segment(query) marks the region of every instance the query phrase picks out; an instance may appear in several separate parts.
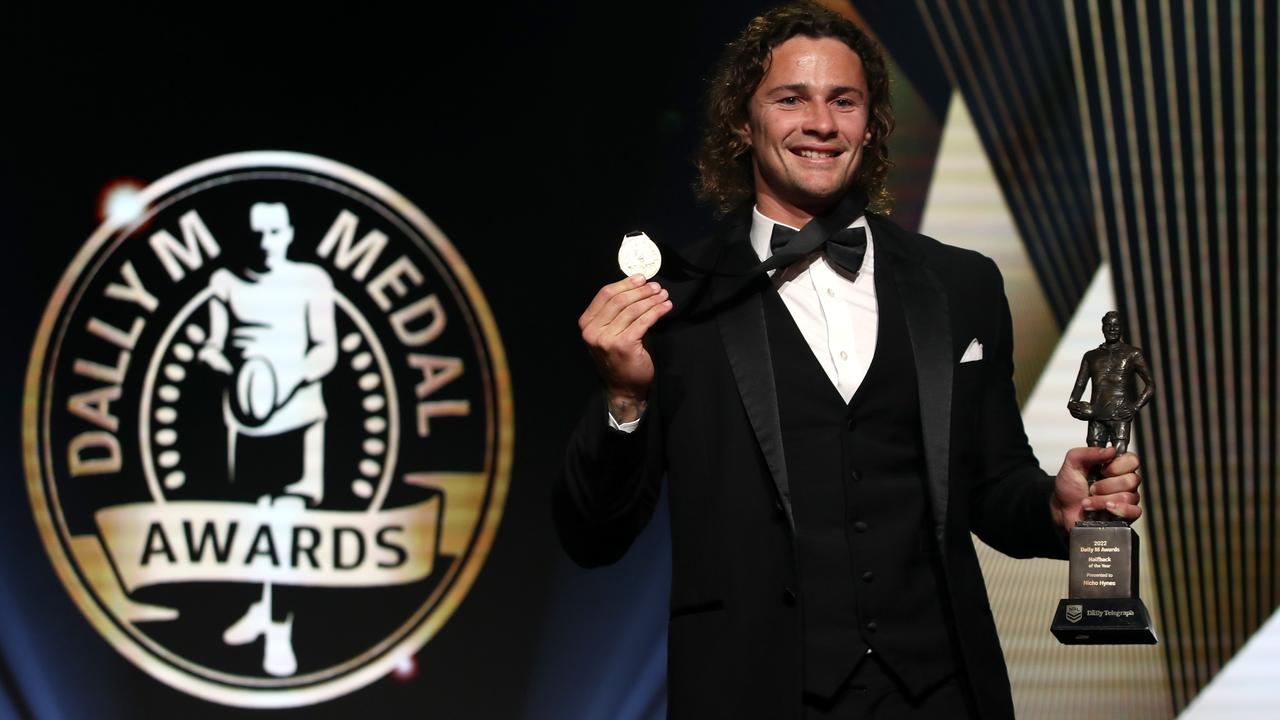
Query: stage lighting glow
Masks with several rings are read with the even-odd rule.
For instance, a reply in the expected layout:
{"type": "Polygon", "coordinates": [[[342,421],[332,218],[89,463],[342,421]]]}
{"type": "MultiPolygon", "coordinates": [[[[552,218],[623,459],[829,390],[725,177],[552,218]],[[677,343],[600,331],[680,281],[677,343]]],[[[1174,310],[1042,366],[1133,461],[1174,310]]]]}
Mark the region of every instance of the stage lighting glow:
{"type": "Polygon", "coordinates": [[[141,198],[142,183],[131,178],[112,180],[103,189],[99,198],[99,220],[120,224],[129,222],[141,216],[145,209],[145,205],[141,198]]]}

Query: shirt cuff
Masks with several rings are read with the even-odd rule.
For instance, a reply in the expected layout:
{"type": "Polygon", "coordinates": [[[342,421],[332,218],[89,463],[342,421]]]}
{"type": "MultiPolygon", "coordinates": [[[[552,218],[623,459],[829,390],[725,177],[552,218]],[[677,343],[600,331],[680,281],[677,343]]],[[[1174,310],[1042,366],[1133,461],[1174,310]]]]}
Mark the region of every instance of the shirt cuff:
{"type": "Polygon", "coordinates": [[[612,413],[607,411],[609,425],[612,429],[621,431],[627,433],[632,433],[639,424],[643,418],[643,412],[636,420],[620,423],[613,417],[612,413]]]}

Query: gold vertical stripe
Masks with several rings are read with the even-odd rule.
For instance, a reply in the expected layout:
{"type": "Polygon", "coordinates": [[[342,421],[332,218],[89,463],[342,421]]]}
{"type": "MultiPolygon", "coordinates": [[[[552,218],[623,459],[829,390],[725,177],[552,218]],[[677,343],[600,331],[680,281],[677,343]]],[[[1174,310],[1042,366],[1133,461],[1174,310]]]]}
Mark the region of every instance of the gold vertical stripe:
{"type": "Polygon", "coordinates": [[[1273,566],[1274,554],[1271,520],[1273,499],[1271,489],[1275,471],[1274,458],[1275,444],[1267,442],[1266,435],[1273,421],[1271,414],[1271,359],[1270,354],[1271,330],[1271,275],[1268,271],[1270,234],[1267,197],[1271,155],[1270,140],[1266,131],[1267,123],[1266,82],[1268,66],[1265,50],[1265,11],[1263,0],[1254,0],[1254,6],[1255,124],[1255,150],[1258,159],[1255,165],[1258,263],[1259,287],[1257,306],[1258,310],[1259,399],[1261,464],[1258,470],[1259,535],[1261,539],[1259,563],[1264,579],[1271,581],[1261,587],[1260,594],[1264,599],[1264,610],[1272,607],[1276,601],[1271,589],[1277,572],[1273,566]]]}
{"type": "MultiPolygon", "coordinates": [[[[1201,605],[1197,589],[1201,584],[1200,559],[1194,542],[1183,534],[1190,521],[1183,521],[1183,509],[1190,511],[1192,494],[1187,469],[1187,417],[1182,390],[1185,386],[1181,342],[1185,335],[1179,333],[1174,309],[1178,306],[1174,291],[1169,221],[1169,209],[1163,182],[1165,171],[1160,150],[1161,119],[1167,119],[1169,128],[1177,128],[1179,112],[1162,114],[1156,104],[1155,76],[1146,1],[1137,4],[1137,23],[1145,104],[1155,212],[1157,247],[1163,250],[1161,266],[1164,281],[1159,283],[1165,315],[1165,340],[1162,344],[1169,348],[1169,362],[1165,367],[1163,397],[1173,397],[1172,426],[1177,442],[1172,444],[1167,436],[1163,438],[1162,474],[1153,480],[1157,487],[1178,486],[1178,493],[1161,491],[1168,526],[1164,530],[1169,542],[1165,572],[1161,578],[1165,597],[1175,597],[1173,608],[1163,608],[1170,614],[1177,613],[1177,634],[1165,631],[1166,642],[1175,642],[1179,658],[1189,656],[1194,637],[1191,619],[1199,612],[1201,605]],[[1190,572],[1187,577],[1177,582],[1171,581],[1172,569],[1184,563],[1190,572]]],[[[1181,143],[1177,132],[1173,130],[1170,146],[1176,152],[1181,143]]],[[[1181,182],[1180,161],[1173,176],[1177,182],[1181,182]]],[[[1166,81],[1172,76],[1169,66],[1164,68],[1166,81]]],[[[1175,107],[1174,96],[1170,96],[1168,106],[1175,107]]],[[[1154,299],[1148,299],[1150,307],[1156,307],[1154,299]]],[[[1183,673],[1177,673],[1179,686],[1183,673]]],[[[1148,279],[1148,289],[1152,290],[1152,282],[1148,279]]]]}
{"type": "MultiPolygon", "coordinates": [[[[1190,461],[1183,465],[1185,476],[1168,480],[1183,483],[1188,490],[1187,498],[1201,498],[1200,503],[1189,499],[1187,523],[1176,531],[1181,535],[1188,535],[1186,545],[1197,550],[1187,564],[1194,568],[1195,577],[1177,584],[1196,584],[1188,589],[1192,599],[1192,622],[1186,626],[1187,638],[1184,644],[1208,631],[1203,619],[1206,614],[1217,614],[1212,589],[1205,599],[1206,585],[1214,580],[1202,574],[1212,556],[1208,517],[1208,464],[1202,449],[1205,433],[1199,387],[1192,387],[1189,393],[1191,441],[1185,439],[1186,423],[1179,423],[1179,445],[1190,461]]],[[[1189,214],[1193,212],[1186,195],[1183,156],[1186,147],[1182,135],[1183,112],[1178,93],[1179,83],[1174,47],[1174,31],[1169,3],[1160,2],[1161,29],[1170,133],[1170,152],[1176,184],[1174,190],[1177,244],[1180,270],[1178,287],[1186,294],[1194,287],[1190,245],[1189,214]]],[[[1202,337],[1194,308],[1186,305],[1184,300],[1180,340],[1173,343],[1175,347],[1185,342],[1189,364],[1189,378],[1202,378],[1200,356],[1202,337]]],[[[1206,651],[1202,640],[1197,653],[1194,644],[1181,660],[1185,663],[1196,663],[1199,669],[1198,677],[1206,677],[1206,651]]],[[[1186,689],[1179,706],[1189,702],[1196,689],[1186,689]]],[[[1181,385],[1179,395],[1187,386],[1181,385]]]]}
{"type": "MultiPolygon", "coordinates": [[[[1099,86],[1099,97],[1104,134],[1104,155],[1107,161],[1113,205],[1111,212],[1115,215],[1116,243],[1120,256],[1118,263],[1123,275],[1122,288],[1131,317],[1127,318],[1130,337],[1141,335],[1136,309],[1137,303],[1134,287],[1133,264],[1129,254],[1128,220],[1125,211],[1123,192],[1123,180],[1117,159],[1118,151],[1111,99],[1111,92],[1107,69],[1107,60],[1103,42],[1098,0],[1089,0],[1088,5],[1093,36],[1094,63],[1097,69],[1095,76],[1099,86]]],[[[1109,242],[1109,237],[1104,233],[1102,239],[1109,242]]]]}
{"type": "MultiPolygon", "coordinates": [[[[1272,550],[1271,563],[1271,606],[1280,601],[1276,596],[1277,580],[1280,580],[1280,559],[1280,553],[1272,550]]],[[[1276,84],[1276,96],[1280,98],[1280,54],[1272,48],[1271,59],[1271,68],[1276,84]]],[[[1280,523],[1275,523],[1275,516],[1272,515],[1271,535],[1271,548],[1280,547],[1280,523]]],[[[1271,448],[1280,448],[1280,423],[1275,423],[1271,429],[1271,448]]],[[[1280,251],[1277,250],[1274,261],[1275,265],[1271,273],[1271,278],[1280,278],[1280,251]]],[[[1280,361],[1276,361],[1271,377],[1280,387],[1280,361]]],[[[1273,5],[1271,9],[1276,21],[1276,36],[1280,38],[1280,14],[1273,5]]],[[[1271,511],[1273,515],[1277,506],[1271,505],[1271,511]]],[[[1275,483],[1276,478],[1273,474],[1270,482],[1275,483]]],[[[1280,168],[1273,168],[1272,172],[1280,172],[1280,168]]],[[[1268,233],[1267,242],[1271,242],[1271,237],[1268,233]]],[[[1280,110],[1272,109],[1272,113],[1280,110]]],[[[1279,449],[1271,452],[1280,452],[1279,449]]],[[[1274,483],[1271,490],[1275,489],[1274,483]]]]}
{"type": "MultiPolygon", "coordinates": [[[[1131,297],[1130,314],[1136,318],[1149,319],[1152,326],[1148,334],[1155,342],[1145,350],[1154,369],[1162,369],[1166,366],[1162,358],[1163,350],[1154,316],[1147,317],[1149,313],[1154,313],[1157,306],[1149,247],[1151,234],[1147,222],[1149,211],[1140,152],[1130,66],[1128,56],[1128,35],[1122,3],[1111,3],[1117,52],[1115,61],[1118,67],[1119,89],[1118,95],[1123,113],[1123,122],[1128,150],[1128,185],[1131,189],[1134,212],[1133,222],[1137,240],[1132,246],[1136,246],[1139,258],[1137,265],[1142,275],[1144,306],[1137,305],[1135,291],[1129,290],[1126,294],[1131,297]]],[[[1163,432],[1169,427],[1169,410],[1164,403],[1156,403],[1157,422],[1143,427],[1159,438],[1158,444],[1162,446],[1161,465],[1166,468],[1173,468],[1172,460],[1164,451],[1169,447],[1163,432]]],[[[1127,239],[1127,227],[1121,234],[1121,261],[1131,266],[1131,245],[1127,239]]],[[[1139,336],[1130,325],[1129,337],[1132,343],[1139,336]]],[[[1119,168],[1112,173],[1118,181],[1123,174],[1123,169],[1119,168]]]]}
{"type": "MultiPolygon", "coordinates": [[[[1202,477],[1206,493],[1201,496],[1201,507],[1211,509],[1216,523],[1205,523],[1202,527],[1212,527],[1214,555],[1209,565],[1215,570],[1215,577],[1209,586],[1214,594],[1214,602],[1207,617],[1207,664],[1210,676],[1216,673],[1223,661],[1223,632],[1221,626],[1225,612],[1226,579],[1222,571],[1229,559],[1225,557],[1226,546],[1225,510],[1220,490],[1214,480],[1222,478],[1225,466],[1219,433],[1211,426],[1207,433],[1210,449],[1210,466],[1202,477]]],[[[1197,239],[1200,296],[1207,301],[1213,297],[1209,249],[1213,241],[1208,226],[1209,217],[1205,189],[1205,172],[1197,50],[1194,0],[1184,0],[1184,36],[1190,101],[1188,105],[1192,119],[1192,154],[1196,193],[1196,215],[1199,220],[1197,239]]],[[[1204,383],[1208,417],[1215,422],[1219,419],[1218,402],[1219,393],[1216,342],[1212,308],[1206,308],[1203,314],[1204,330],[1199,337],[1206,347],[1204,383]]]]}
{"type": "MultiPolygon", "coordinates": [[[[1014,171],[1009,155],[1003,143],[993,142],[997,158],[1005,176],[1010,180],[1008,190],[1021,212],[1021,216],[1034,226],[1034,218],[1044,216],[1044,210],[1038,203],[1033,201],[1036,206],[1034,214],[1024,193],[1026,183],[1016,182],[1020,174],[1014,171]]],[[[944,4],[939,7],[939,11],[950,37],[957,49],[957,63],[970,87],[977,89],[980,85],[973,67],[963,49],[956,24],[944,4]]],[[[1060,308],[1070,308],[1071,304],[1053,273],[1045,273],[1044,278],[1049,281],[1049,293],[1053,296],[1055,305],[1060,308]]],[[[974,103],[975,107],[969,109],[978,113],[987,127],[997,127],[985,103],[974,103]]],[[[936,29],[932,29],[930,33],[936,35],[936,29]]],[[[1038,238],[1042,243],[1044,238],[1038,238]]]]}
{"type": "Polygon", "coordinates": [[[1093,208],[1094,234],[1100,258],[1107,262],[1109,254],[1109,248],[1106,242],[1106,232],[1105,211],[1101,191],[1100,173],[1089,111],[1089,103],[1080,44],[1079,29],[1075,19],[1074,0],[1064,0],[1070,50],[1074,69],[1074,73],[1085,153],[1086,163],[1090,178],[1090,186],[1093,208]]]}
{"type": "Polygon", "coordinates": [[[1227,180],[1226,159],[1227,152],[1223,111],[1221,60],[1222,52],[1219,41],[1220,22],[1216,2],[1207,2],[1211,102],[1214,148],[1215,206],[1217,265],[1219,293],[1217,299],[1221,329],[1222,377],[1226,402],[1222,418],[1225,428],[1224,502],[1226,506],[1226,521],[1229,532],[1228,543],[1223,549],[1225,567],[1229,567],[1230,575],[1223,578],[1230,602],[1228,657],[1243,641],[1240,577],[1239,519],[1239,463],[1235,407],[1236,391],[1230,288],[1232,284],[1228,225],[1226,184],[1227,180]]]}
{"type": "MultiPolygon", "coordinates": [[[[1034,57],[1041,67],[1045,69],[1042,79],[1051,80],[1051,68],[1057,67],[1044,52],[1042,38],[1034,38],[1024,46],[1023,37],[1026,33],[1019,28],[1032,28],[1035,24],[1034,13],[1038,13],[1038,7],[1035,3],[1019,2],[1015,3],[1000,3],[999,7],[1008,20],[1008,29],[1004,32],[1014,42],[1015,54],[1025,57],[1034,57]],[[1011,12],[1018,12],[1018,18],[1010,17],[1011,12]]],[[[1066,182],[1072,179],[1064,162],[1064,157],[1077,157],[1069,149],[1074,149],[1080,140],[1060,123],[1050,123],[1051,147],[1059,151],[1049,153],[1055,175],[1050,177],[1063,179],[1053,190],[1070,196],[1070,209],[1078,211],[1084,209],[1088,202],[1087,191],[1082,196],[1078,182],[1066,182]]],[[[1037,97],[1045,103],[1046,117],[1064,117],[1074,110],[1070,104],[1071,98],[1054,92],[1044,92],[1037,97]]],[[[1072,232],[1064,240],[1074,240],[1081,224],[1088,225],[1090,220],[1073,215],[1068,218],[1072,232]]],[[[1086,271],[1084,281],[1087,286],[1096,271],[1096,267],[1086,271]]]]}
{"type": "Polygon", "coordinates": [[[1253,338],[1250,308],[1250,290],[1253,272],[1249,260],[1248,220],[1250,200],[1247,190],[1246,154],[1248,150],[1244,122],[1244,69],[1241,0],[1231,0],[1231,33],[1233,44],[1232,96],[1234,125],[1233,138],[1236,182],[1235,187],[1235,202],[1237,266],[1236,276],[1237,310],[1240,332],[1240,389],[1242,450],[1240,484],[1242,516],[1239,523],[1242,537],[1237,556],[1242,558],[1241,582],[1243,606],[1241,644],[1259,625],[1257,602],[1257,575],[1253,571],[1257,550],[1255,535],[1257,497],[1254,456],[1254,407],[1252,362],[1253,338]]]}
{"type": "MultiPolygon", "coordinates": [[[[995,93],[997,103],[1025,169],[1025,181],[1034,188],[1045,188],[1045,182],[1053,177],[1045,162],[1045,155],[1057,153],[1040,151],[1049,147],[1042,141],[1036,124],[1027,117],[1022,123],[1014,123],[1003,102],[1001,93],[995,93]],[[1026,156],[1031,158],[1034,169],[1026,166],[1026,156]],[[1025,143],[1029,148],[1025,155],[1022,149],[1025,143]]],[[[1066,252],[1058,238],[1065,240],[1072,237],[1071,227],[1064,213],[1058,192],[1050,188],[1044,193],[1046,203],[1052,211],[1058,237],[1043,238],[1042,244],[1047,245],[1055,266],[1071,271],[1074,287],[1082,286],[1086,280],[1087,272],[1078,253],[1066,252]]],[[[1003,43],[999,41],[1002,35],[993,18],[987,0],[981,0],[979,7],[987,27],[988,36],[994,40],[990,44],[1005,79],[1005,86],[1013,93],[1017,92],[1019,86],[1005,52],[1003,43]]],[[[961,6],[966,23],[976,36],[975,24],[967,4],[961,6]]],[[[990,74],[992,69],[983,56],[985,69],[990,74]]],[[[1016,38],[1016,32],[1011,36],[1016,38]]]]}
{"type": "Polygon", "coordinates": [[[958,91],[961,86],[957,73],[948,54],[947,49],[940,36],[937,28],[934,23],[929,9],[926,5],[924,0],[916,0],[917,9],[924,22],[926,30],[930,37],[932,44],[943,64],[943,69],[954,92],[958,91]]]}

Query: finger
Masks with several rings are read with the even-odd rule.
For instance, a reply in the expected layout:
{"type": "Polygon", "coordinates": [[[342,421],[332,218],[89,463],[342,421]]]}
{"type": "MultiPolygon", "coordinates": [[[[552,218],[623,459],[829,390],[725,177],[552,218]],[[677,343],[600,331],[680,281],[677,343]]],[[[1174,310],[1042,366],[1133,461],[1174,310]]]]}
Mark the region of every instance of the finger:
{"type": "Polygon", "coordinates": [[[1139,457],[1135,454],[1130,452],[1126,452],[1117,456],[1103,468],[1102,473],[1105,476],[1116,476],[1137,471],[1141,465],[1139,457]]]}
{"type": "Polygon", "coordinates": [[[655,282],[649,282],[640,286],[624,290],[615,294],[603,305],[598,313],[587,323],[587,327],[593,326],[604,327],[614,322],[620,314],[632,305],[662,292],[661,286],[655,282]]]}
{"type": "Polygon", "coordinates": [[[601,312],[608,303],[621,293],[641,287],[645,284],[645,277],[640,274],[636,274],[602,287],[593,298],[579,320],[579,325],[582,330],[601,312]]]}
{"type": "Polygon", "coordinates": [[[1117,504],[1132,505],[1136,506],[1140,505],[1140,494],[1135,492],[1123,492],[1114,494],[1098,495],[1086,498],[1082,501],[1082,507],[1086,510],[1099,510],[1106,509],[1108,503],[1117,504]]]}
{"type": "Polygon", "coordinates": [[[1103,509],[1115,516],[1123,519],[1131,523],[1142,515],[1142,510],[1140,506],[1125,503],[1115,502],[1107,502],[1103,509]]]}
{"type": "MultiPolygon", "coordinates": [[[[626,339],[632,341],[639,341],[656,322],[673,308],[673,303],[668,299],[662,299],[644,312],[622,333],[626,339]]],[[[665,298],[665,290],[662,297],[665,298]]]]}
{"type": "Polygon", "coordinates": [[[655,305],[667,300],[667,292],[664,288],[646,297],[641,297],[620,310],[617,314],[604,328],[606,335],[622,335],[633,322],[655,305]]]}
{"type": "Polygon", "coordinates": [[[1083,471],[1101,463],[1111,460],[1115,455],[1115,447],[1078,447],[1071,449],[1067,452],[1064,464],[1072,468],[1083,471]]]}
{"type": "Polygon", "coordinates": [[[1136,491],[1141,483],[1141,478],[1135,473],[1127,473],[1127,474],[1115,477],[1110,477],[1099,480],[1093,484],[1091,495],[1098,496],[1121,492],[1129,492],[1136,491]]]}

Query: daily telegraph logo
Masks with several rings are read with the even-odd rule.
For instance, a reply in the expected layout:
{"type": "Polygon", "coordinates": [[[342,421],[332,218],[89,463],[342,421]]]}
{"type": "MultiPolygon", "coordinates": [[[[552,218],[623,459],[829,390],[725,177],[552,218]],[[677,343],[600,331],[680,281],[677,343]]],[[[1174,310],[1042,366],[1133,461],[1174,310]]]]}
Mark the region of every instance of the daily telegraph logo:
{"type": "Polygon", "coordinates": [[[397,192],[355,169],[318,157],[288,153],[246,153],[215,158],[176,172],[142,191],[146,210],[134,220],[99,227],[70,265],[45,313],[29,367],[24,406],[24,447],[29,491],[43,540],[63,583],[89,620],[120,652],[156,678],[193,695],[229,705],[281,708],[318,702],[350,692],[387,674],[426,644],[462,601],[486,557],[505,502],[512,452],[512,404],[504,353],[486,301],[460,256],[436,226],[397,192]]]}

